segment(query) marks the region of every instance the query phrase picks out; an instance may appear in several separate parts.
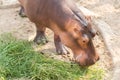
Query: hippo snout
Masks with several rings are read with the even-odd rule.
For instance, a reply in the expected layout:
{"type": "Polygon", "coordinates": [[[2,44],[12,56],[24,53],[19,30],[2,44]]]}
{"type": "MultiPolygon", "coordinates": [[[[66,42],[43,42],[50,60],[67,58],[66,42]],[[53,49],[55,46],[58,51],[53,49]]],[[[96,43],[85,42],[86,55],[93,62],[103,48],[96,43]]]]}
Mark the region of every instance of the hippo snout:
{"type": "Polygon", "coordinates": [[[77,62],[80,66],[84,67],[85,66],[90,66],[96,63],[100,58],[99,56],[92,57],[81,54],[77,56],[76,55],[75,62],[77,62]]]}

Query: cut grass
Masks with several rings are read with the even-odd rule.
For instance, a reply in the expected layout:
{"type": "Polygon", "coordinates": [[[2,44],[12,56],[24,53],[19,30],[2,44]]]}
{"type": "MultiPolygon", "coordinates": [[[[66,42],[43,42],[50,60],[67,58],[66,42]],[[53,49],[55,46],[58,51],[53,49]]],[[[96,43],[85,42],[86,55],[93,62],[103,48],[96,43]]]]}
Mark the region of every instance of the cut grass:
{"type": "Polygon", "coordinates": [[[36,52],[34,50],[32,47],[32,43],[27,41],[20,40],[16,40],[15,38],[8,34],[4,35],[1,35],[0,40],[0,80],[10,80],[22,78],[28,78],[30,80],[102,80],[102,79],[104,75],[104,71],[105,70],[101,69],[95,65],[91,67],[87,68],[82,68],[75,64],[71,67],[71,64],[66,62],[61,61],[48,58],[43,55],[36,52]]]}

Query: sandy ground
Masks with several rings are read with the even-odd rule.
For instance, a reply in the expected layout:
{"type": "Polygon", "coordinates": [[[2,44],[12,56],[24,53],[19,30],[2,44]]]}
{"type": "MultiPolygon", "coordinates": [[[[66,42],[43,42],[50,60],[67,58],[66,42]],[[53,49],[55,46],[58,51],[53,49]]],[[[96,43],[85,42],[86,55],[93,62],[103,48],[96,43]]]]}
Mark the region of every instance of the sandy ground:
{"type": "MultiPolygon", "coordinates": [[[[114,41],[118,47],[118,50],[120,50],[120,40],[119,42],[120,36],[119,38],[120,32],[120,1],[118,0],[80,0],[79,3],[83,6],[84,6],[90,10],[91,10],[101,16],[99,18],[103,20],[110,25],[113,30],[114,34],[116,35],[114,41]]],[[[34,24],[30,22],[27,18],[21,18],[18,14],[19,8],[14,8],[10,9],[0,9],[0,34],[4,33],[5,32],[10,32],[16,37],[19,39],[32,40],[34,38],[35,34],[35,28],[34,24]]],[[[113,65],[112,64],[112,59],[109,54],[109,53],[106,49],[105,45],[104,45],[102,37],[101,37],[99,33],[93,40],[96,48],[101,57],[100,61],[98,62],[100,67],[102,67],[106,69],[106,71],[110,74],[106,74],[107,78],[106,80],[110,80],[112,76],[112,69],[113,65]]],[[[49,38],[49,43],[41,47],[35,46],[37,51],[41,51],[47,53],[46,55],[52,56],[54,58],[62,60],[69,61],[69,59],[72,57],[64,56],[56,55],[54,46],[53,41],[53,33],[49,30],[47,30],[46,33],[48,40],[49,38]],[[53,54],[49,54],[52,53],[54,53],[53,54]],[[55,56],[54,54],[55,53],[55,56]]],[[[0,0],[0,4],[2,5],[11,4],[10,2],[9,4],[9,0],[0,0]],[[2,2],[3,1],[5,2],[2,2]]]]}

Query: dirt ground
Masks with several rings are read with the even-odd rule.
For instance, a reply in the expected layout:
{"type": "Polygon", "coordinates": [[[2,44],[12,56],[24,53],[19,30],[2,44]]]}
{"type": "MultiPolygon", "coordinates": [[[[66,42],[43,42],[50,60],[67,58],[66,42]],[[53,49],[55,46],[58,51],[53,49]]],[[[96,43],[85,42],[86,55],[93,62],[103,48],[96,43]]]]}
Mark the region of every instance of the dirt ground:
{"type": "MultiPolygon", "coordinates": [[[[120,32],[120,1],[118,0],[80,0],[76,2],[80,3],[79,4],[87,8],[100,16],[99,18],[103,20],[110,25],[113,30],[113,31],[116,36],[114,40],[114,41],[118,47],[118,50],[120,50],[120,40],[119,42],[120,36],[119,38],[120,32]]],[[[10,32],[16,37],[19,39],[32,40],[33,40],[34,37],[36,33],[35,32],[35,28],[34,24],[30,22],[27,18],[22,18],[18,15],[19,9],[20,8],[12,8],[10,9],[0,9],[0,34],[4,33],[5,32],[10,32]]],[[[106,74],[107,78],[106,80],[110,80],[112,76],[112,66],[113,68],[112,60],[111,56],[110,56],[108,51],[107,51],[102,38],[100,34],[98,32],[98,34],[94,39],[93,41],[95,45],[96,49],[100,55],[101,58],[99,62],[99,66],[105,68],[106,70],[109,74],[106,74]]],[[[46,55],[48,55],[54,58],[62,60],[69,61],[70,58],[71,60],[71,55],[67,56],[63,56],[57,55],[56,56],[55,49],[53,42],[53,33],[49,30],[47,30],[46,33],[48,40],[49,38],[49,43],[41,47],[35,46],[36,47],[35,50],[47,53],[46,55]],[[49,54],[52,53],[54,53],[53,54],[49,54]],[[54,54],[55,53],[55,56],[54,54]]],[[[4,3],[0,3],[2,6],[3,4],[4,3]]]]}
{"type": "MultiPolygon", "coordinates": [[[[113,70],[113,74],[111,75],[112,77],[106,80],[120,80],[120,75],[119,77],[120,71],[120,57],[119,59],[120,55],[120,35],[119,37],[120,33],[120,1],[118,0],[81,0],[78,2],[90,10],[99,15],[101,16],[98,18],[106,22],[109,26],[110,27],[113,34],[109,36],[113,38],[112,40],[108,40],[111,42],[110,45],[109,44],[108,42],[109,47],[110,46],[109,48],[112,48],[108,50],[110,50],[112,59],[114,64],[112,65],[114,65],[113,70]]],[[[107,41],[107,38],[106,39],[107,41]]]]}
{"type": "Polygon", "coordinates": [[[120,40],[119,34],[120,36],[120,1],[118,0],[81,0],[78,2],[90,10],[99,15],[100,15],[100,18],[105,21],[105,22],[109,24],[113,31],[117,38],[118,36],[120,40]]]}

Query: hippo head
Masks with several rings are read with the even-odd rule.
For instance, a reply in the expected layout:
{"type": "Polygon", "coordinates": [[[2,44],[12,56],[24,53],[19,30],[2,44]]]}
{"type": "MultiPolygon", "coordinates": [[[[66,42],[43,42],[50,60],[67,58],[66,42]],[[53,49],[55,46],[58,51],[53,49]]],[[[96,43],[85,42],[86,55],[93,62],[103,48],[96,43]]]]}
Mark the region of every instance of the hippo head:
{"type": "Polygon", "coordinates": [[[92,28],[91,23],[88,19],[87,24],[87,26],[85,26],[80,23],[76,21],[71,21],[70,24],[71,28],[67,29],[68,30],[64,33],[63,33],[61,37],[63,38],[61,38],[63,42],[63,43],[73,51],[75,60],[79,65],[84,66],[89,66],[93,64],[97,61],[99,60],[99,56],[96,52],[93,44],[92,39],[95,35],[96,33],[94,29],[92,28]]]}

